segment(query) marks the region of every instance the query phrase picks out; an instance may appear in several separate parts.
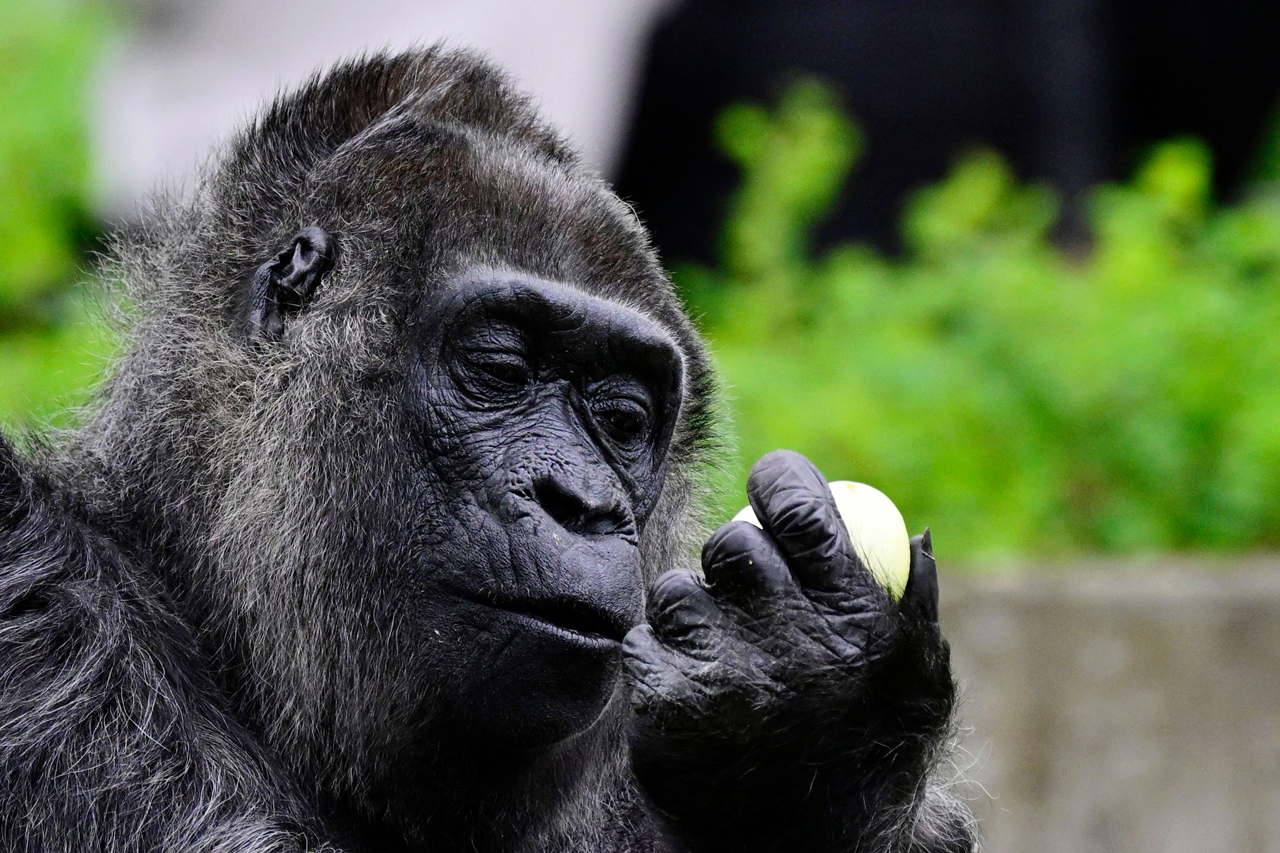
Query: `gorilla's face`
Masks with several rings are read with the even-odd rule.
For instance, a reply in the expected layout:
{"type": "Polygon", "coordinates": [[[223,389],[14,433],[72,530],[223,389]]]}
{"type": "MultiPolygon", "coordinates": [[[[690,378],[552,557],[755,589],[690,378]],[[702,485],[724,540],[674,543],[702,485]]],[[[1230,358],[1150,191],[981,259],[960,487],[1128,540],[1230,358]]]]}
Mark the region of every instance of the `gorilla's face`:
{"type": "Polygon", "coordinates": [[[523,274],[473,269],[456,277],[421,308],[411,325],[406,375],[417,460],[415,507],[420,573],[409,586],[403,606],[408,633],[424,644],[455,644],[435,654],[432,681],[461,687],[441,691],[454,724],[523,747],[557,742],[592,725],[620,688],[620,641],[643,617],[645,579],[638,538],[661,489],[666,453],[680,405],[683,364],[677,347],[663,327],[631,308],[523,274]]]}
{"type": "MultiPolygon", "coordinates": [[[[221,582],[207,585],[245,643],[228,650],[226,668],[256,687],[243,712],[273,736],[273,749],[299,758],[304,775],[349,766],[362,785],[404,786],[406,768],[473,763],[486,749],[550,759],[616,739],[623,698],[621,640],[641,620],[647,586],[693,547],[689,470],[701,452],[691,423],[705,422],[708,378],[702,350],[634,216],[602,183],[521,143],[401,115],[363,134],[309,174],[295,237],[274,244],[236,304],[235,327],[247,331],[249,359],[265,365],[253,381],[253,405],[200,423],[234,423],[231,487],[211,501],[211,563],[221,582]],[[348,750],[340,762],[330,756],[334,744],[348,750]]],[[[354,784],[344,777],[327,783],[338,791],[354,784]]],[[[228,382],[228,401],[245,386],[228,382]]]]}

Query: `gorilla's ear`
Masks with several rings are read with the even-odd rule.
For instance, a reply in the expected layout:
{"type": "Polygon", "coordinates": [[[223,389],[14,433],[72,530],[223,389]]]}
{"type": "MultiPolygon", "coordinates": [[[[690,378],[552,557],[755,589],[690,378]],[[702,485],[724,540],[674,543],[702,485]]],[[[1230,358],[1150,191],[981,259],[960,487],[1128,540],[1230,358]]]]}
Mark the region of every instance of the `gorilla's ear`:
{"type": "Polygon", "coordinates": [[[328,233],[319,227],[312,226],[303,229],[294,237],[289,246],[257,269],[253,277],[248,300],[247,334],[252,341],[275,342],[282,339],[285,315],[300,310],[311,300],[323,276],[333,267],[336,253],[334,242],[328,233]]]}

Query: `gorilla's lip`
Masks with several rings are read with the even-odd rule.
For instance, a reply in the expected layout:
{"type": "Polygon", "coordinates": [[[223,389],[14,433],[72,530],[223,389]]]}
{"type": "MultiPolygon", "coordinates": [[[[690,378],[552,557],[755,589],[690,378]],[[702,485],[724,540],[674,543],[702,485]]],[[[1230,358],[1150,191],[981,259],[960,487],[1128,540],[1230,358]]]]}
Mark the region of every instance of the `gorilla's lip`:
{"type": "Polygon", "coordinates": [[[479,605],[503,611],[560,629],[589,641],[605,640],[619,645],[633,624],[625,617],[590,602],[564,595],[541,597],[509,596],[490,592],[453,590],[454,594],[479,605]]]}

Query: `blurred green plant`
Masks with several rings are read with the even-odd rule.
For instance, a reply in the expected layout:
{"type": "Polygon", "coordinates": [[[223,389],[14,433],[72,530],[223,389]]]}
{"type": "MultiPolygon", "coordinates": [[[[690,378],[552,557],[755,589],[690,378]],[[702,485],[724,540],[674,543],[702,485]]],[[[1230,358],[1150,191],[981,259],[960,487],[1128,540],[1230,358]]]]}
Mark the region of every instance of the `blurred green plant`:
{"type": "Polygon", "coordinates": [[[71,285],[82,275],[84,247],[92,241],[95,226],[87,202],[89,190],[88,122],[91,73],[112,21],[102,3],[40,0],[6,0],[0,20],[0,416],[7,420],[48,420],[71,404],[80,403],[111,349],[112,338],[91,308],[93,295],[71,285]]]}
{"type": "Polygon", "coordinates": [[[716,126],[721,147],[742,169],[742,183],[729,209],[718,268],[679,267],[676,278],[711,341],[735,411],[741,469],[719,500],[725,518],[741,505],[746,464],[776,446],[807,453],[831,477],[867,481],[893,496],[912,527],[932,526],[940,548],[951,557],[1275,547],[1280,531],[1280,193],[1263,189],[1231,208],[1212,204],[1210,153],[1196,140],[1160,144],[1127,184],[1097,187],[1088,203],[1093,239],[1087,250],[1065,251],[1049,240],[1058,205],[1049,189],[1020,184],[1000,156],[983,150],[962,158],[944,181],[915,195],[904,212],[902,257],[890,259],[863,245],[842,245],[814,258],[807,237],[840,190],[861,146],[857,129],[824,87],[808,82],[792,89],[772,113],[755,106],[734,107],[716,126]]]}

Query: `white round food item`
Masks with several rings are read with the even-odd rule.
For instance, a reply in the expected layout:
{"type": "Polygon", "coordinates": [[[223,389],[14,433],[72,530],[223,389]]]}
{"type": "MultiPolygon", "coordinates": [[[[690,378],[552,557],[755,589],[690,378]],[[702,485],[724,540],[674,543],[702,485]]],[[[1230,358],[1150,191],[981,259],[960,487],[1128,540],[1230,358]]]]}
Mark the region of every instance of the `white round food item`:
{"type": "MultiPolygon", "coordinates": [[[[910,569],[910,543],[904,519],[894,504],[885,494],[866,484],[849,481],[835,481],[828,483],[839,514],[846,527],[859,558],[894,600],[899,600],[904,592],[910,569]]],[[[756,526],[762,527],[751,507],[747,505],[733,517],[735,521],[746,521],[756,526]]]]}

